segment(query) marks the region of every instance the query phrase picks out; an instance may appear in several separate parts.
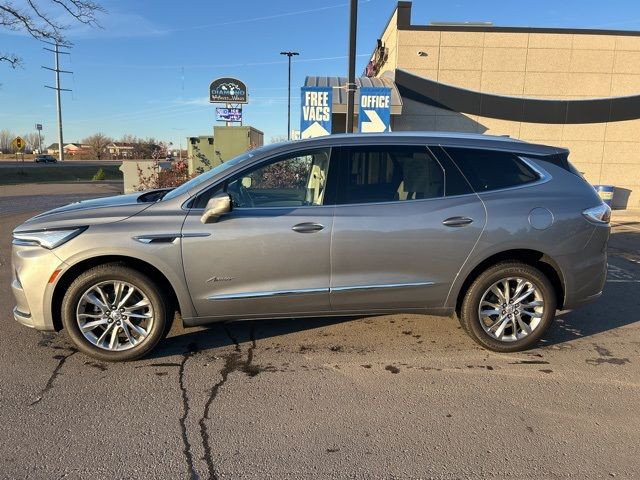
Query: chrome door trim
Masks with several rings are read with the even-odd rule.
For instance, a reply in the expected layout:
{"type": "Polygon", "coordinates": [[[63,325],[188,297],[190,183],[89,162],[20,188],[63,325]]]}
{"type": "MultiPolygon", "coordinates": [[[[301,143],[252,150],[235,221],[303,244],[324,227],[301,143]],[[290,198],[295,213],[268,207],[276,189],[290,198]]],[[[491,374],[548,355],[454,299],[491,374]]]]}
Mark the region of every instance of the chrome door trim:
{"type": "Polygon", "coordinates": [[[427,286],[432,285],[435,283],[430,281],[428,282],[414,282],[408,283],[386,284],[359,285],[322,288],[314,288],[276,291],[265,291],[227,294],[218,294],[207,297],[207,300],[213,301],[218,300],[229,300],[242,299],[259,298],[279,296],[298,295],[321,293],[379,289],[412,287],[427,286]]]}
{"type": "Polygon", "coordinates": [[[427,282],[415,282],[407,283],[385,284],[357,285],[350,286],[346,286],[330,287],[330,291],[333,292],[351,291],[364,290],[382,289],[393,288],[399,288],[414,287],[434,285],[434,282],[429,281],[427,282]]]}
{"type": "Polygon", "coordinates": [[[219,300],[226,300],[245,299],[269,297],[277,296],[298,295],[321,293],[329,293],[329,288],[309,288],[307,289],[284,290],[278,291],[265,291],[241,293],[223,294],[211,295],[206,299],[212,301],[219,300]]]}

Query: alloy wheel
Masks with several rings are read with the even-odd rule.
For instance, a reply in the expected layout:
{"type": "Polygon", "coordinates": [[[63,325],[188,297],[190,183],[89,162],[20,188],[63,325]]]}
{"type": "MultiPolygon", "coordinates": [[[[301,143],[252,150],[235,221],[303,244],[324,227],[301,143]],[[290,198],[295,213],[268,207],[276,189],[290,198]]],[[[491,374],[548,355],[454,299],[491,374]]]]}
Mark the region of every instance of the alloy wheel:
{"type": "Polygon", "coordinates": [[[81,332],[91,344],[102,349],[112,351],[121,351],[130,349],[141,343],[152,331],[154,320],[154,312],[151,303],[145,294],[136,286],[124,281],[113,280],[101,282],[92,286],[81,296],[76,309],[76,321],[81,332]]]}
{"type": "Polygon", "coordinates": [[[508,277],[495,282],[482,296],[478,310],[479,320],[485,332],[493,338],[502,342],[511,342],[519,340],[531,334],[539,325],[542,320],[544,312],[544,300],[540,288],[531,281],[520,277],[508,277]]]}

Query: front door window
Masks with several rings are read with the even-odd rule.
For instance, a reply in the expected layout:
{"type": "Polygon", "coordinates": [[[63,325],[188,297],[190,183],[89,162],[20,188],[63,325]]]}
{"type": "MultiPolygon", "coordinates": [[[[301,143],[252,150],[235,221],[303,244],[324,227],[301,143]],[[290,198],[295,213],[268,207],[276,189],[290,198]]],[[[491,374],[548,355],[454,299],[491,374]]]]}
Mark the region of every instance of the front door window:
{"type": "Polygon", "coordinates": [[[245,171],[239,176],[228,182],[226,190],[231,196],[235,208],[286,207],[294,207],[322,205],[324,200],[331,150],[326,148],[297,153],[293,156],[281,157],[267,164],[263,164],[251,170],[245,171]]]}

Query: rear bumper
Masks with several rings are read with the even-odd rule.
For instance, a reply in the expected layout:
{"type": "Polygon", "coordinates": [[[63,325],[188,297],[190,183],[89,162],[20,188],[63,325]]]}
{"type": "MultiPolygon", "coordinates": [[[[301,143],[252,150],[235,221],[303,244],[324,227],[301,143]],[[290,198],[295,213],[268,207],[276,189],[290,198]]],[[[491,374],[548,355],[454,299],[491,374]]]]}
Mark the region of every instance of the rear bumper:
{"type": "Polygon", "coordinates": [[[590,239],[582,249],[577,248],[575,253],[557,259],[563,272],[565,285],[565,296],[563,309],[572,309],[596,301],[602,294],[606,280],[607,270],[607,245],[610,231],[609,227],[597,226],[590,239]]]}

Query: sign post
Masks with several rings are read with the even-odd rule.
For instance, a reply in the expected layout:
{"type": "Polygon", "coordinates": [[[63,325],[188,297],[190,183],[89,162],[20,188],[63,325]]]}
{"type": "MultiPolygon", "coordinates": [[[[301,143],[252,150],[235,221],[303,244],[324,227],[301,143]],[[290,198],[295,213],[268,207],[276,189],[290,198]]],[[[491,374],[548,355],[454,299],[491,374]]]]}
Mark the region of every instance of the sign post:
{"type": "Polygon", "coordinates": [[[301,92],[302,96],[301,109],[301,138],[309,138],[328,135],[332,132],[332,87],[302,87],[301,92]]]}
{"type": "Polygon", "coordinates": [[[362,133],[373,133],[390,132],[390,122],[391,116],[390,112],[391,104],[391,89],[386,87],[361,87],[360,92],[359,123],[359,131],[362,133]]]}
{"type": "Polygon", "coordinates": [[[42,154],[42,139],[41,134],[42,128],[42,124],[36,124],[35,127],[38,132],[38,153],[41,154],[42,154]]]}

